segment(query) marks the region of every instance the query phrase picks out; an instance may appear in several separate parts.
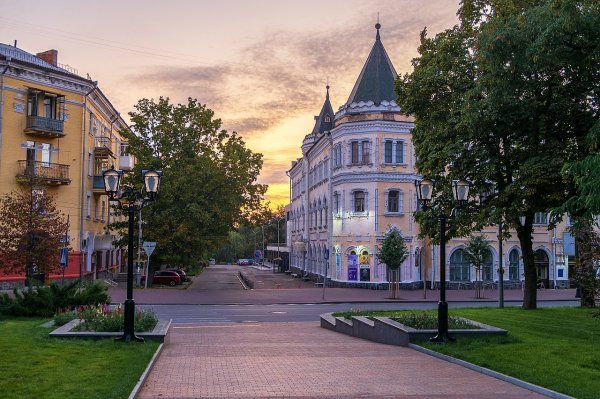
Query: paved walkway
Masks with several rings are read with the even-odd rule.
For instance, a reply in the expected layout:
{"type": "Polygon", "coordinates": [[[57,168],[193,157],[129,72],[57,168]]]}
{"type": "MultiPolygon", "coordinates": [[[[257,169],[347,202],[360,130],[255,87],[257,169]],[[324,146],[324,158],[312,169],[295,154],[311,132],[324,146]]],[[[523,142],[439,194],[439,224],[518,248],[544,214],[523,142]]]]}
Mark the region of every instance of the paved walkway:
{"type": "Polygon", "coordinates": [[[318,322],[256,324],[177,326],[172,327],[171,343],[166,346],[137,398],[384,398],[426,398],[531,399],[543,396],[507,383],[421,353],[408,348],[379,344],[355,338],[320,328],[318,322]]]}

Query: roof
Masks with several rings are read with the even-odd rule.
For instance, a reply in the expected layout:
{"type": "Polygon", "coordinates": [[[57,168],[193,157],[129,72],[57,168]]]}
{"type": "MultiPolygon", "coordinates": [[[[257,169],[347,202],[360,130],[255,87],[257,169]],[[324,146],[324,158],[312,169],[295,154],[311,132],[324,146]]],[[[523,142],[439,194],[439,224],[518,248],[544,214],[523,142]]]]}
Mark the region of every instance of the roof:
{"type": "Polygon", "coordinates": [[[32,54],[13,46],[1,43],[0,44],[0,54],[6,58],[10,57],[11,59],[24,62],[48,69],[53,70],[59,72],[73,74],[67,70],[53,65],[32,54]]]}
{"type": "Polygon", "coordinates": [[[374,27],[377,29],[376,40],[357,80],[351,93],[346,105],[362,102],[366,103],[372,101],[375,105],[379,105],[383,101],[395,101],[397,96],[394,90],[394,82],[397,77],[397,73],[394,68],[381,41],[379,30],[381,26],[378,22],[374,27]]]}
{"type": "Polygon", "coordinates": [[[323,132],[330,131],[333,127],[333,123],[334,113],[330,102],[329,95],[329,87],[327,84],[326,89],[326,98],[319,115],[315,117],[316,122],[312,132],[312,134],[325,133],[323,132]]]}

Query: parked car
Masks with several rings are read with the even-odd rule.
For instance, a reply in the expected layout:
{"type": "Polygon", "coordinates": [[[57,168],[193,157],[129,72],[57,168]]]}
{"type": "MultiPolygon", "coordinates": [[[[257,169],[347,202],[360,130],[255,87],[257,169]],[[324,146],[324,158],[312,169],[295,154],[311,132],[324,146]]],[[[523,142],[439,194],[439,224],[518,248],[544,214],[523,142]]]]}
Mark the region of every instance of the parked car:
{"type": "Polygon", "coordinates": [[[174,271],[168,270],[156,271],[153,278],[153,284],[160,285],[166,285],[175,286],[181,283],[181,279],[178,273],[174,271]]]}
{"type": "Polygon", "coordinates": [[[180,269],[164,269],[167,271],[172,271],[178,274],[180,278],[180,284],[182,284],[184,283],[186,279],[186,272],[180,269]]]}
{"type": "Polygon", "coordinates": [[[249,259],[238,259],[237,264],[241,266],[244,265],[248,265],[252,264],[252,261],[249,259]]]}
{"type": "Polygon", "coordinates": [[[214,265],[216,264],[216,260],[214,258],[210,258],[209,261],[209,266],[214,265]]]}

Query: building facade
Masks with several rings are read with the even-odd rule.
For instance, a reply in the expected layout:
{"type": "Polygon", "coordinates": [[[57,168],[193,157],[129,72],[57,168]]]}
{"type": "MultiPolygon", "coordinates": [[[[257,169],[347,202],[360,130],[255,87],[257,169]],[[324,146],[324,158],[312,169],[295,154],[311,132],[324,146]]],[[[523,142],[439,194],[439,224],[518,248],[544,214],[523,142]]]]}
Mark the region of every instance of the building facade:
{"type": "MultiPolygon", "coordinates": [[[[70,67],[58,64],[58,52],[53,50],[33,55],[14,46],[0,44],[0,195],[14,190],[22,179],[36,178],[36,190],[52,195],[58,208],[69,219],[68,244],[69,248],[68,265],[65,270],[65,278],[96,277],[103,272],[121,266],[122,252],[112,246],[113,236],[105,230],[112,217],[103,185],[102,172],[112,166],[125,170],[133,168],[133,158],[127,154],[127,144],[119,132],[129,127],[94,81],[80,76],[70,67]]],[[[0,282],[22,282],[25,275],[0,275],[0,282]]]]}
{"type": "MultiPolygon", "coordinates": [[[[416,169],[412,139],[413,117],[403,114],[395,100],[394,83],[397,74],[383,45],[377,23],[375,42],[347,101],[334,114],[327,89],[323,106],[313,129],[302,141],[302,157],[293,162],[288,173],[290,180],[290,207],[288,227],[290,248],[290,268],[319,279],[326,275],[335,286],[364,286],[385,285],[392,280],[387,266],[379,261],[377,252],[389,228],[398,229],[404,238],[410,253],[399,270],[402,285],[416,288],[439,281],[439,247],[419,238],[420,229],[413,216],[418,207],[414,182],[421,178],[416,169]]],[[[574,241],[566,230],[568,220],[553,230],[548,230],[547,214],[541,213],[535,215],[534,247],[540,287],[564,286],[568,284],[568,262],[574,258],[574,241]]],[[[476,279],[475,272],[465,258],[464,249],[467,238],[451,240],[447,243],[445,265],[450,287],[467,285],[476,279]]],[[[514,233],[511,238],[502,244],[504,280],[519,285],[523,278],[523,267],[518,239],[514,233]]],[[[490,241],[492,248],[480,279],[490,282],[498,281],[499,258],[497,228],[492,226],[481,231],[490,241]]]]}

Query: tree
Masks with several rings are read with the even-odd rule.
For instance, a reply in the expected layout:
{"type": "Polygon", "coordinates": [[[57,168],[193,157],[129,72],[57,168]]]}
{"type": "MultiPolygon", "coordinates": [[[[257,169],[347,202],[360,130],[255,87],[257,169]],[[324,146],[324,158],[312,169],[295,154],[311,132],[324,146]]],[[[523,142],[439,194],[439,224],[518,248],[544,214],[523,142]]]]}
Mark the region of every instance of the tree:
{"type": "Polygon", "coordinates": [[[572,227],[572,233],[574,233],[578,255],[575,270],[575,276],[580,292],[580,299],[581,306],[590,308],[595,307],[596,300],[600,294],[600,281],[596,277],[596,269],[600,261],[600,238],[598,233],[590,223],[582,222],[572,227]]]}
{"type": "MultiPolygon", "coordinates": [[[[130,114],[132,131],[122,132],[129,144],[129,153],[135,156],[137,165],[127,180],[141,186],[141,169],[154,169],[163,171],[158,199],[144,210],[144,236],[157,242],[156,254],[158,262],[183,266],[195,264],[217,248],[227,237],[230,230],[244,221],[252,211],[260,207],[267,186],[255,183],[262,166],[262,155],[254,153],[245,147],[245,143],[237,133],[220,130],[221,120],[213,119],[214,112],[190,97],[187,104],[172,105],[168,98],[161,97],[158,101],[141,99],[130,114]]],[[[123,228],[123,224],[113,224],[112,228],[123,228]]]]}
{"type": "Polygon", "coordinates": [[[482,235],[471,235],[465,248],[465,253],[467,260],[474,266],[476,273],[476,298],[481,299],[481,272],[483,266],[489,258],[490,252],[490,245],[488,240],[482,235]]]}
{"type": "Polygon", "coordinates": [[[48,274],[58,269],[59,256],[60,250],[64,245],[64,237],[68,226],[64,216],[56,209],[53,197],[49,196],[45,191],[36,187],[35,180],[28,180],[14,191],[0,197],[0,270],[6,274],[11,273],[24,273],[28,278],[38,273],[48,274]]]}
{"type": "Polygon", "coordinates": [[[402,236],[398,230],[394,228],[390,228],[384,238],[381,248],[378,254],[378,258],[391,270],[395,273],[395,279],[392,290],[392,298],[396,299],[396,294],[399,289],[399,277],[398,270],[402,263],[408,257],[408,249],[402,236]]]}
{"type": "MultiPolygon", "coordinates": [[[[422,32],[418,58],[413,61],[414,71],[397,80],[396,87],[401,107],[416,118],[413,137],[420,173],[430,177],[439,177],[449,187],[450,179],[469,178],[474,184],[474,191],[487,195],[487,201],[470,205],[467,212],[462,212],[450,230],[450,236],[457,236],[492,223],[501,223],[516,230],[522,250],[525,272],[524,308],[531,309],[537,307],[536,286],[537,277],[532,248],[533,221],[536,212],[546,212],[562,205],[575,189],[574,181],[562,172],[566,162],[580,159],[588,151],[584,139],[598,120],[598,86],[600,81],[598,67],[600,29],[597,20],[599,5],[594,0],[472,0],[463,2],[459,10],[460,23],[430,39],[422,32]]],[[[435,236],[436,232],[425,222],[423,233],[435,236]]]]}

